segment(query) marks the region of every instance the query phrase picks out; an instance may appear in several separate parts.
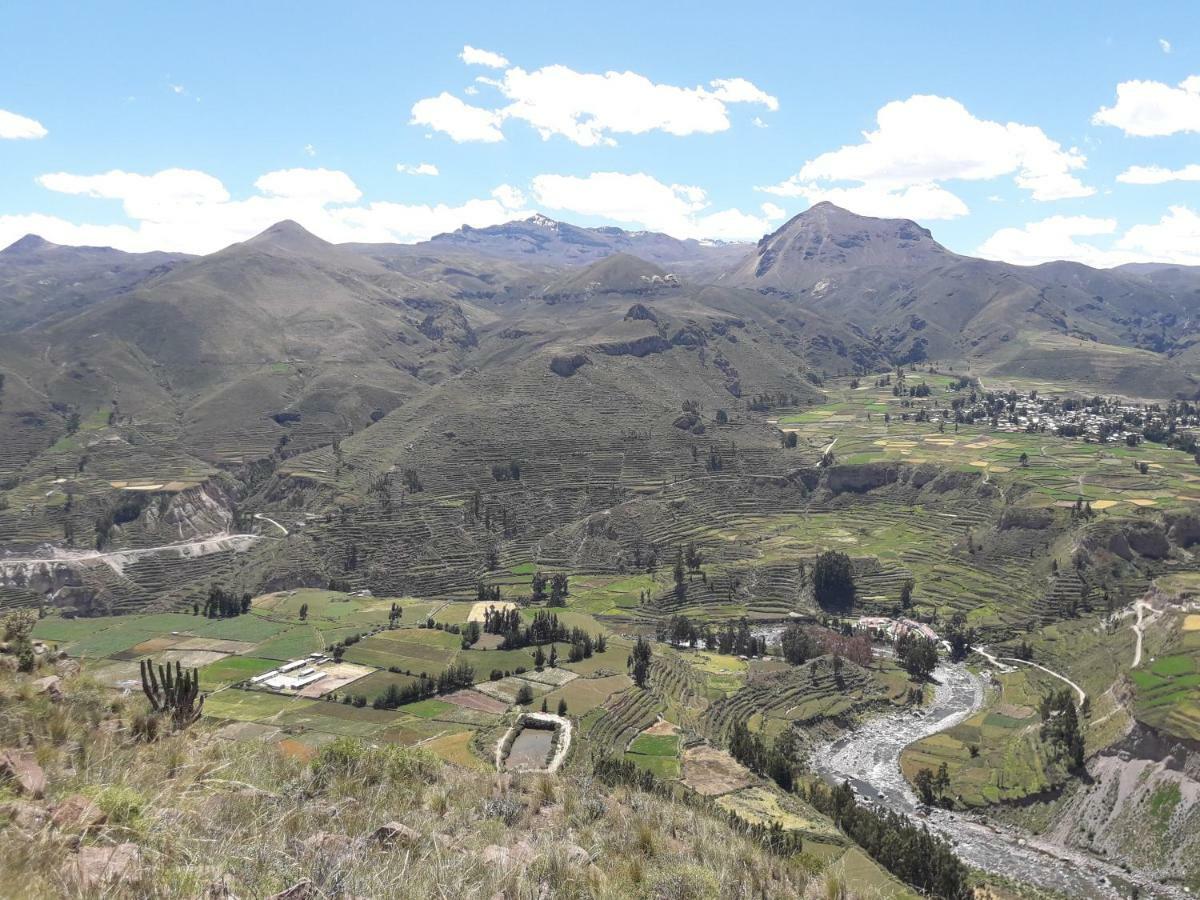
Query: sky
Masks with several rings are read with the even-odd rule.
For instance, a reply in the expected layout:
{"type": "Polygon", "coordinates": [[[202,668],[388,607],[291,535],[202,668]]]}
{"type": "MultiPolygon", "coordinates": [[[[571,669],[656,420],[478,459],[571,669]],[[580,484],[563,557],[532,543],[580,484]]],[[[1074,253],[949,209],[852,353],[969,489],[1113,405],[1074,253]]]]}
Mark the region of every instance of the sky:
{"type": "Polygon", "coordinates": [[[1060,257],[1103,267],[1142,260],[1200,265],[1200,19],[1191,4],[1044,3],[623,3],[280,3],[66,3],[7,0],[0,16],[0,248],[31,232],[56,243],[209,253],[290,217],[327,241],[414,242],[468,224],[479,228],[539,213],[574,223],[662,231],[683,238],[752,242],[822,199],[865,215],[913,218],[954,251],[1029,265],[1060,257]]]}

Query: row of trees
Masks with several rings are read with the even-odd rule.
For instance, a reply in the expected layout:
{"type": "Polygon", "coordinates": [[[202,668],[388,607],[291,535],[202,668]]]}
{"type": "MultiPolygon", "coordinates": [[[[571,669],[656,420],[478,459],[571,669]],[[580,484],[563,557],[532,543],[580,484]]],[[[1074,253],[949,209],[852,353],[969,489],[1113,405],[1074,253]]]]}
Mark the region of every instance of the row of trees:
{"type": "MultiPolygon", "coordinates": [[[[376,697],[372,704],[375,709],[395,709],[400,706],[472,686],[474,682],[474,668],[468,663],[464,661],[453,664],[433,679],[421,676],[414,681],[404,685],[390,684],[383,694],[376,697]]],[[[342,702],[365,706],[365,697],[359,702],[359,698],[345,695],[342,702]]]]}
{"type": "Polygon", "coordinates": [[[827,628],[790,623],[785,629],[781,637],[781,651],[786,661],[793,665],[801,665],[817,656],[829,654],[835,657],[848,659],[861,667],[870,664],[874,657],[873,645],[868,635],[854,632],[847,624],[842,631],[827,628]]]}
{"type": "Polygon", "coordinates": [[[968,868],[957,858],[948,842],[896,812],[875,810],[858,804],[848,782],[832,788],[815,781],[806,792],[807,800],[820,811],[831,817],[837,826],[878,862],[898,877],[922,892],[946,900],[968,900],[973,896],[968,868]]]}
{"type": "Polygon", "coordinates": [[[731,730],[729,737],[729,751],[732,757],[755,773],[771,778],[784,790],[790,792],[794,789],[800,773],[799,756],[799,746],[795,734],[790,728],[786,730],[768,746],[761,735],[750,731],[744,723],[736,722],[731,730]]]}
{"type": "MultiPolygon", "coordinates": [[[[215,586],[210,588],[206,599],[202,607],[199,603],[193,603],[193,615],[203,614],[206,618],[226,618],[233,617],[250,612],[252,600],[251,594],[243,592],[240,596],[232,592],[215,586]]],[[[306,611],[307,605],[302,608],[306,611]]]]}
{"type": "MultiPolygon", "coordinates": [[[[573,662],[592,657],[594,652],[604,653],[607,648],[607,638],[602,634],[592,636],[579,627],[569,627],[559,619],[556,613],[539,610],[535,612],[532,620],[525,622],[519,609],[499,609],[489,606],[484,612],[483,632],[500,635],[503,639],[499,648],[505,650],[536,646],[541,653],[541,645],[562,642],[571,644],[569,659],[573,662]]],[[[466,638],[477,637],[478,623],[471,623],[466,638]]]]}
{"type": "Polygon", "coordinates": [[[762,656],[766,654],[767,648],[766,639],[752,634],[748,621],[744,618],[737,623],[727,622],[724,627],[715,629],[707,623],[698,624],[684,615],[674,615],[665,623],[660,622],[656,629],[656,640],[682,646],[694,647],[701,645],[707,650],[731,655],[762,656]]]}

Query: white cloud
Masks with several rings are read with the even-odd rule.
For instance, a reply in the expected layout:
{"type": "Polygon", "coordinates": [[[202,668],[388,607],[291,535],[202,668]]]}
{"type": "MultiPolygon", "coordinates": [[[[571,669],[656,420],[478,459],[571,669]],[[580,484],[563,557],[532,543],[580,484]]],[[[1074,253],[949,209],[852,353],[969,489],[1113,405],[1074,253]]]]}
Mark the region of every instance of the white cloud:
{"type": "Polygon", "coordinates": [[[743,78],[717,79],[710,82],[714,95],[719,99],[728,103],[755,103],[763,105],[770,111],[777,111],[779,107],[778,99],[763,91],[751,82],[743,78]]]}
{"type": "Polygon", "coordinates": [[[296,168],[271,172],[260,177],[254,184],[264,195],[281,198],[308,201],[324,204],[352,203],[361,198],[362,193],[345,172],[321,168],[315,169],[296,168]]]}
{"type": "Polygon", "coordinates": [[[1161,82],[1136,80],[1119,83],[1117,87],[1117,101],[1113,107],[1103,107],[1092,116],[1093,124],[1119,127],[1126,135],[1143,137],[1172,135],[1177,133],[1200,132],[1200,75],[1193,75],[1174,87],[1161,82]]]}
{"type": "Polygon", "coordinates": [[[310,143],[305,145],[303,149],[305,154],[310,157],[315,157],[317,152],[314,146],[310,143]]]}
{"type": "Polygon", "coordinates": [[[1019,227],[1003,228],[993,234],[976,251],[980,257],[1024,265],[1033,265],[1055,260],[1072,260],[1095,266],[1109,266],[1132,260],[1124,259],[1113,261],[1108,252],[1090,244],[1078,241],[1077,237],[1088,237],[1113,234],[1118,226],[1115,219],[1084,216],[1054,216],[1019,227]]]}
{"type": "Polygon", "coordinates": [[[908,218],[920,221],[949,220],[966,215],[969,211],[967,205],[955,194],[936,184],[928,183],[893,188],[876,184],[867,184],[851,187],[830,187],[814,184],[798,184],[795,189],[786,192],[764,189],[785,196],[795,196],[803,198],[810,204],[826,201],[859,214],[887,218],[908,218]]]}
{"type": "Polygon", "coordinates": [[[1171,42],[1161,37],[1158,41],[1160,48],[1164,54],[1170,54],[1173,49],[1171,42]]]}
{"type": "Polygon", "coordinates": [[[1145,166],[1132,166],[1116,176],[1118,182],[1131,184],[1150,185],[1161,184],[1174,181],[1200,181],[1200,164],[1190,164],[1175,170],[1155,165],[1145,166]]]}
{"type": "Polygon", "coordinates": [[[39,121],[15,113],[0,109],[0,139],[38,139],[46,136],[47,130],[39,121]]]}
{"type": "Polygon", "coordinates": [[[397,171],[403,174],[426,176],[436,176],[440,174],[436,165],[423,162],[418,164],[408,164],[400,163],[396,165],[397,171]]]}
{"type": "Polygon", "coordinates": [[[509,66],[509,61],[503,55],[465,45],[458,57],[467,65],[480,65],[500,69],[509,66]]]}
{"type": "Polygon", "coordinates": [[[447,92],[437,96],[420,100],[412,107],[410,124],[423,125],[446,134],[456,142],[497,142],[505,140],[500,128],[502,116],[496,112],[468,104],[447,92]]]}
{"type": "Polygon", "coordinates": [[[469,105],[448,92],[418,101],[413,107],[411,123],[426,126],[449,135],[454,141],[503,141],[500,125],[507,120],[522,120],[535,129],[544,140],[558,135],[582,146],[615,145],[614,135],[661,131],[678,136],[725,131],[730,127],[728,107],[733,104],[757,104],[776,111],[778,100],[744,78],[718,79],[693,88],[657,83],[635,72],[581,73],[562,65],[551,65],[530,72],[518,67],[507,68],[499,78],[479,77],[477,83],[495,88],[507,103],[491,109],[469,105]]]}
{"type": "Polygon", "coordinates": [[[949,181],[984,181],[1009,176],[1036,200],[1047,201],[1088,196],[1096,192],[1071,173],[1085,167],[1086,159],[1077,148],[1064,148],[1035,126],[977,119],[956,99],[916,94],[906,100],[889,102],[876,113],[877,129],[863,134],[863,141],[809,159],[793,177],[761,189],[784,197],[802,197],[812,202],[824,198],[859,212],[924,219],[951,218],[968,213],[967,204],[940,184],[949,181]]]}
{"type": "Polygon", "coordinates": [[[511,209],[520,209],[526,204],[526,198],[523,192],[519,189],[507,184],[502,184],[492,190],[491,196],[497,200],[505,207],[511,209]]]}
{"type": "Polygon", "coordinates": [[[1168,262],[1185,265],[1200,265],[1200,214],[1183,205],[1171,206],[1158,223],[1137,225],[1130,228],[1117,243],[1121,250],[1138,255],[1143,260],[1168,262]]]}
{"type": "Polygon", "coordinates": [[[346,173],[323,169],[291,169],[266,173],[255,181],[257,192],[244,199],[234,199],[218,178],[196,170],[171,169],[148,175],[118,171],[94,175],[51,173],[37,179],[41,185],[56,192],[120,201],[130,224],[99,225],[75,223],[59,217],[39,214],[0,216],[0,248],[28,233],[36,233],[55,243],[111,246],[130,251],[170,250],[205,254],[253,236],[281,219],[294,219],[318,236],[333,242],[414,242],[468,224],[479,228],[526,216],[523,193],[508,185],[499,185],[489,197],[468,200],[461,204],[407,204],[395,202],[361,202],[361,192],[346,173]]]}
{"type": "Polygon", "coordinates": [[[763,204],[762,215],[757,216],[732,209],[709,212],[710,203],[704,190],[694,186],[665,184],[644,173],[597,172],[584,177],[544,174],[533,178],[532,191],[535,202],[544,208],[606,219],[619,223],[667,233],[679,238],[713,238],[727,240],[744,240],[755,239],[774,228],[773,223],[783,218],[784,210],[773,204],[763,204]]]}
{"type": "Polygon", "coordinates": [[[978,256],[1027,265],[1062,259],[1075,261],[1097,267],[1106,268],[1133,262],[1158,262],[1185,265],[1200,265],[1200,215],[1185,206],[1174,206],[1156,223],[1134,225],[1118,237],[1116,219],[1081,216],[1056,216],[1019,227],[1004,228],[992,235],[977,251],[978,256]],[[1114,236],[1107,248],[1078,238],[1090,238],[1114,236]]]}
{"type": "Polygon", "coordinates": [[[172,92],[178,95],[182,95],[186,94],[186,89],[184,85],[178,84],[172,84],[168,86],[172,92]]]}
{"type": "Polygon", "coordinates": [[[751,124],[758,128],[766,128],[770,126],[760,117],[756,116],[751,119],[751,124]]]}

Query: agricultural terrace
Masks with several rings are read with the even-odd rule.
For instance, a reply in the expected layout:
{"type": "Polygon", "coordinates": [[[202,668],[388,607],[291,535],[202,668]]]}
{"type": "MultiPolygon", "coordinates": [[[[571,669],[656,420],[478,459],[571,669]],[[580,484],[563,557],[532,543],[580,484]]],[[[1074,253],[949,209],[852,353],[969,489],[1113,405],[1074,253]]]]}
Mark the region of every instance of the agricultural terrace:
{"type": "Polygon", "coordinates": [[[927,462],[953,470],[976,473],[985,479],[1032,488],[1019,502],[1029,506],[1073,505],[1081,498],[1095,511],[1129,512],[1141,508],[1176,508],[1200,501],[1200,468],[1191,455],[1147,440],[1132,448],[1121,442],[1096,443],[1044,433],[1030,434],[993,428],[986,418],[972,425],[915,421],[919,411],[945,410],[954,400],[968,395],[973,388],[956,389],[956,376],[909,371],[906,385],[928,384],[931,393],[924,397],[895,397],[891,387],[877,388],[868,377],[853,389],[851,379],[831,379],[824,388],[828,403],[797,411],[780,411],[776,418],[780,429],[797,434],[798,446],[821,451],[836,440],[832,451],[838,463],[850,464],[886,461],[927,462]]]}

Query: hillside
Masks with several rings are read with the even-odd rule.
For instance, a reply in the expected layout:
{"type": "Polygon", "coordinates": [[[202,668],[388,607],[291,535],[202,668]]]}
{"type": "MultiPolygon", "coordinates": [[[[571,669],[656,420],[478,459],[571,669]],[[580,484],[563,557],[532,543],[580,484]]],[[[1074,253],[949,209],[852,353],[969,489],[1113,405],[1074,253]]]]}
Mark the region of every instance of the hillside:
{"type": "Polygon", "coordinates": [[[52,244],[35,235],[28,235],[0,251],[0,331],[17,331],[77,312],[92,304],[128,291],[147,279],[163,275],[189,258],[183,254],[158,252],[133,254],[102,247],[72,247],[52,244]]]}
{"type": "Polygon", "coordinates": [[[819,203],[761,240],[753,253],[727,275],[725,283],[783,296],[803,308],[832,314],[870,334],[882,350],[898,361],[963,360],[983,374],[1029,381],[1074,382],[1144,396],[1196,393],[1190,353],[1196,329],[1196,297],[1137,269],[1096,270],[1075,263],[1055,263],[1029,268],[969,258],[950,253],[913,221],[860,217],[827,203],[819,203]]]}

